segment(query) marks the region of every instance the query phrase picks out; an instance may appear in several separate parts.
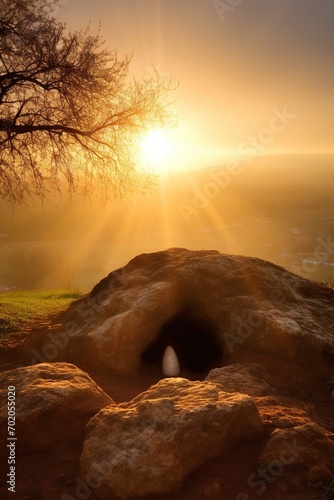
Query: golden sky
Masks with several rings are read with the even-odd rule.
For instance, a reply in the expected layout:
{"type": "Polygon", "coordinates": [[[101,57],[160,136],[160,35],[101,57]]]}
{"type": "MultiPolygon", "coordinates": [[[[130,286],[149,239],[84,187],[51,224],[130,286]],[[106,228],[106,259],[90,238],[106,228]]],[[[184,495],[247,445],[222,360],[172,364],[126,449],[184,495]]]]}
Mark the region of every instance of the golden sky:
{"type": "Polygon", "coordinates": [[[226,154],[238,154],[305,153],[311,152],[322,153],[334,152],[333,138],[334,126],[334,28],[334,0],[225,0],[67,0],[58,16],[72,28],[80,28],[90,21],[94,32],[101,21],[101,32],[111,49],[118,49],[120,53],[134,53],[132,72],[139,76],[149,72],[153,64],[162,72],[174,76],[180,83],[178,109],[182,118],[174,137],[174,154],[170,161],[188,168],[219,164],[224,160],[226,154]]]}

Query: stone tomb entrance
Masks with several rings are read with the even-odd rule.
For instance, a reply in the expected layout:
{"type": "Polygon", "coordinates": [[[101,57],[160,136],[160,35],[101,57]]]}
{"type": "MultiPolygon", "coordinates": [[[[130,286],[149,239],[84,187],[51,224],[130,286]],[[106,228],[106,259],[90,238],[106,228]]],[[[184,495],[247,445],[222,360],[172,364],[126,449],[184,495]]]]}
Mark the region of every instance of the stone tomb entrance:
{"type": "Polygon", "coordinates": [[[141,356],[142,363],[146,365],[161,369],[163,355],[167,346],[172,346],[176,353],[179,361],[181,370],[180,376],[195,380],[200,380],[204,378],[211,369],[222,366],[223,358],[223,350],[218,338],[218,332],[212,322],[196,317],[192,311],[187,309],[180,312],[167,321],[161,328],[158,336],[143,352],[141,356]]]}

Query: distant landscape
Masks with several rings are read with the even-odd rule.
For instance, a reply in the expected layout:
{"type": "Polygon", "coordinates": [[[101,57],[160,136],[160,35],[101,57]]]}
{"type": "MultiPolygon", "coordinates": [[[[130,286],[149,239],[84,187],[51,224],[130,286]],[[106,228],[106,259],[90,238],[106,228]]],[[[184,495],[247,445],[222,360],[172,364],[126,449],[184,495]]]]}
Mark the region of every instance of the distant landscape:
{"type": "Polygon", "coordinates": [[[76,197],[71,200],[53,198],[42,206],[9,208],[3,205],[0,226],[0,284],[2,290],[16,288],[5,275],[9,257],[19,249],[30,249],[46,256],[50,265],[50,271],[41,284],[42,289],[68,288],[89,291],[96,282],[114,269],[124,265],[137,254],[156,251],[171,247],[185,247],[191,249],[216,249],[223,253],[239,254],[267,259],[309,279],[334,285],[334,202],[333,177],[334,155],[278,155],[258,157],[249,162],[238,160],[233,175],[228,174],[227,165],[216,165],[194,171],[171,172],[158,179],[156,192],[105,205],[94,199],[90,201],[76,197]]]}

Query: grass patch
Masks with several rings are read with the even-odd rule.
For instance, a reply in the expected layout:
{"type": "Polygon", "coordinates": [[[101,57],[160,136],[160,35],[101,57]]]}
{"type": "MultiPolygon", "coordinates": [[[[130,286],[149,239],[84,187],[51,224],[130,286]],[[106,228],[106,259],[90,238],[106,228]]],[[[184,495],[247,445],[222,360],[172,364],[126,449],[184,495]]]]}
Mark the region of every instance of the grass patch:
{"type": "Polygon", "coordinates": [[[18,291],[0,292],[0,342],[10,333],[19,329],[26,323],[36,318],[40,318],[55,313],[68,307],[71,302],[83,296],[82,292],[75,292],[56,290],[54,291],[18,291]]]}
{"type": "Polygon", "coordinates": [[[328,483],[324,485],[323,484],[323,489],[325,493],[327,499],[328,498],[333,499],[334,497],[334,479],[328,483]]]}

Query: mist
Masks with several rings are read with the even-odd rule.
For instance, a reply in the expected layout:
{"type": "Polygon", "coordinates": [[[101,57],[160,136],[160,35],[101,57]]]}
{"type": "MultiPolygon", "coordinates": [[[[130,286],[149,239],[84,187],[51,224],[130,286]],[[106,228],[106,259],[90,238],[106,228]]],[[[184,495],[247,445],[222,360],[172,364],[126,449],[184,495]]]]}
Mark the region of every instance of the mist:
{"type": "Polygon", "coordinates": [[[238,161],[231,170],[231,163],[211,166],[191,172],[172,172],[159,177],[155,192],[112,203],[103,204],[97,199],[88,200],[77,196],[71,200],[55,198],[42,206],[37,202],[35,206],[10,208],[3,206],[0,226],[1,288],[5,289],[14,285],[6,277],[5,271],[11,255],[20,248],[40,253],[49,261],[49,272],[40,286],[50,288],[68,287],[88,291],[101,279],[113,270],[122,266],[138,254],[153,252],[172,247],[182,247],[192,249],[216,249],[223,253],[246,255],[269,260],[309,279],[333,284],[334,276],[334,219],[333,170],[334,155],[277,155],[259,157],[247,162],[238,161]]]}

